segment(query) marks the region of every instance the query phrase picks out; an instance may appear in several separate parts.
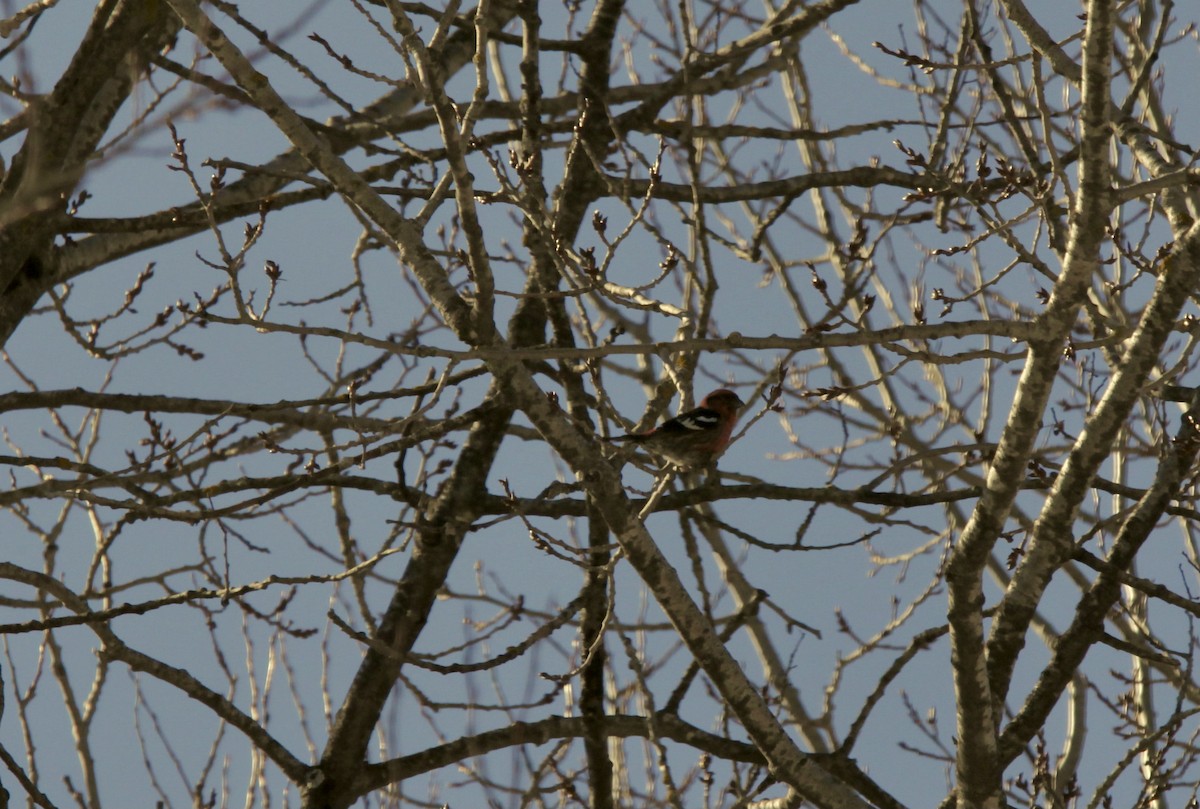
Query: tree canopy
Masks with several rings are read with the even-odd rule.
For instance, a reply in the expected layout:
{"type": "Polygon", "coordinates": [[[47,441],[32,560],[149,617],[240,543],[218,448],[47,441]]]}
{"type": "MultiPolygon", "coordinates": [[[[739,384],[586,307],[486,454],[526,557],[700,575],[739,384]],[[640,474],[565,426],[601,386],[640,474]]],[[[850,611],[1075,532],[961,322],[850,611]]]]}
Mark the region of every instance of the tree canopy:
{"type": "Polygon", "coordinates": [[[94,8],[45,0],[4,8],[1,32],[0,325],[4,443],[0,780],[12,806],[380,806],[1031,807],[1196,805],[1200,698],[1195,676],[1200,382],[1196,377],[1200,259],[1194,105],[1186,89],[1198,69],[1194,13],[1171,2],[918,0],[904,6],[848,0],[744,0],[257,3],[187,0],[100,0],[94,8]],[[725,387],[746,402],[730,449],[715,466],[681,469],[614,437],[649,429],[725,387]]]}

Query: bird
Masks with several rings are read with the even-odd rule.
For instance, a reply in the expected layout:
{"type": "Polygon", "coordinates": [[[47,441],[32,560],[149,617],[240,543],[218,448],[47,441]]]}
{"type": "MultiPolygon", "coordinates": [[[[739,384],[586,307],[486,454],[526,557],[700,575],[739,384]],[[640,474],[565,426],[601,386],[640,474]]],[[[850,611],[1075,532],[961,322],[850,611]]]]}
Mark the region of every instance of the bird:
{"type": "Polygon", "coordinates": [[[709,393],[697,407],[667,420],[650,431],[616,436],[609,439],[617,442],[626,441],[642,446],[652,453],[683,469],[712,466],[727,448],[744,403],[732,390],[722,388],[709,393]]]}

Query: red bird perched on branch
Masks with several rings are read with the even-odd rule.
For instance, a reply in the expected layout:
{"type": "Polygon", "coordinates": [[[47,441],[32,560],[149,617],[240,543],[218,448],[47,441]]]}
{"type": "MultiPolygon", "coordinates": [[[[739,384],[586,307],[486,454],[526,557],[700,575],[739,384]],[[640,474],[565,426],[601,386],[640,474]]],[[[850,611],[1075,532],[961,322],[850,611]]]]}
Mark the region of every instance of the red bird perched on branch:
{"type": "Polygon", "coordinates": [[[714,464],[728,446],[740,409],[745,405],[735,393],[727,389],[717,389],[704,398],[700,406],[667,420],[654,429],[647,432],[613,437],[612,441],[630,441],[682,468],[706,467],[714,464]]]}

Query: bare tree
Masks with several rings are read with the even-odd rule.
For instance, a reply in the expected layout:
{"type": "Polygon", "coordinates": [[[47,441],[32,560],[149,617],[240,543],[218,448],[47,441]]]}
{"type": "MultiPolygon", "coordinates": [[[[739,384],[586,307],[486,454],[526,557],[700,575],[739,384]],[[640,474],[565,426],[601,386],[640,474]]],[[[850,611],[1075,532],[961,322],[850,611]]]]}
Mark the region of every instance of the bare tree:
{"type": "Polygon", "coordinates": [[[1199,699],[1193,670],[1200,392],[1195,377],[1200,250],[1189,81],[1196,75],[1196,28],[1172,2],[1089,0],[1080,8],[1029,9],[1019,0],[920,0],[905,8],[841,1],[562,2],[236,4],[223,0],[101,0],[72,50],[64,44],[80,5],[43,1],[4,10],[4,156],[0,201],[0,332],[5,343],[4,648],[0,751],[8,800],[34,806],[511,805],[817,807],[1195,805],[1199,699]],[[653,425],[722,386],[746,400],[735,447],[715,468],[683,469],[605,439],[653,425]]]}

